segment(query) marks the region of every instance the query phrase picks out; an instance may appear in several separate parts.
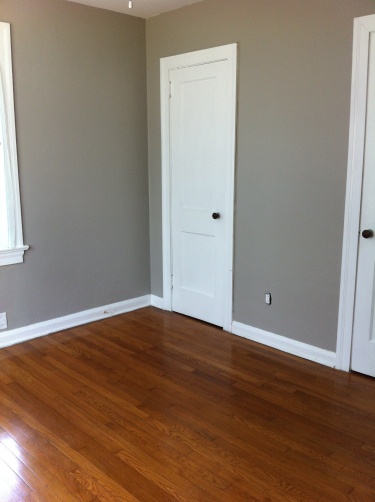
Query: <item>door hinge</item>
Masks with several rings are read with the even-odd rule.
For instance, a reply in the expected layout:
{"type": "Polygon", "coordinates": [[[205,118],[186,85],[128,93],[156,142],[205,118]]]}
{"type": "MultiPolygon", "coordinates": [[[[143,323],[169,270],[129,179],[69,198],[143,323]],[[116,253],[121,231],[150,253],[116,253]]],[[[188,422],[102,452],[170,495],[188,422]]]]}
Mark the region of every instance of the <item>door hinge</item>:
{"type": "Polygon", "coordinates": [[[173,97],[172,96],[172,83],[173,82],[169,81],[169,98],[173,97]]]}
{"type": "Polygon", "coordinates": [[[171,275],[171,289],[173,289],[174,285],[174,277],[175,276],[171,275]]]}

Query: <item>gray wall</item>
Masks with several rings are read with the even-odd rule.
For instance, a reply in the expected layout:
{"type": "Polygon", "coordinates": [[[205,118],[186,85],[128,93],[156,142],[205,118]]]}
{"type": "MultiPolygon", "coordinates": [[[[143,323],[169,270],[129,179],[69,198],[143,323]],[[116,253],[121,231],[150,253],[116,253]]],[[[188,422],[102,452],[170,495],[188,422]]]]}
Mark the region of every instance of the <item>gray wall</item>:
{"type": "Polygon", "coordinates": [[[151,293],[162,296],[162,265],[159,58],[233,42],[239,43],[238,107],[234,303],[234,320],[330,350],[335,350],[347,157],[353,17],[375,13],[374,0],[208,0],[144,21],[140,19],[59,0],[0,0],[0,19],[12,24],[15,99],[21,191],[25,242],[30,245],[24,264],[0,267],[0,312],[7,312],[10,329],[150,293],[149,241],[151,237],[151,293]],[[147,162],[146,51],[147,55],[148,143],[150,200],[148,195],[147,162]],[[265,308],[262,296],[267,289],[273,293],[273,306],[265,308]],[[148,207],[150,201],[150,235],[148,207]]]}
{"type": "Polygon", "coordinates": [[[7,312],[10,329],[147,294],[150,290],[147,149],[145,21],[137,18],[83,6],[60,0],[0,0],[0,20],[11,23],[20,183],[25,244],[31,245],[23,264],[0,267],[0,312],[7,312]]]}
{"type": "Polygon", "coordinates": [[[147,20],[147,53],[150,200],[151,274],[152,294],[162,296],[161,180],[159,58],[234,42],[239,44],[237,159],[234,284],[234,320],[329,350],[335,350],[336,340],[348,141],[351,74],[352,31],[354,17],[375,13],[375,2],[371,0],[208,0],[147,20]],[[273,293],[273,306],[265,307],[263,293],[268,290],[273,293]]]}

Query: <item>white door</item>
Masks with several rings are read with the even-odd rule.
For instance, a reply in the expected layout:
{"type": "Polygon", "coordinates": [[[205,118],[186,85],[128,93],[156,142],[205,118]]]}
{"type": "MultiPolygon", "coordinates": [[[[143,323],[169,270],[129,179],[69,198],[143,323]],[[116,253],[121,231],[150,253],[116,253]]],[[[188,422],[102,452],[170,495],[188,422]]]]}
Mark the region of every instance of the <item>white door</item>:
{"type": "Polygon", "coordinates": [[[172,280],[171,303],[172,310],[221,326],[225,325],[226,296],[232,293],[228,280],[232,272],[232,246],[233,206],[234,134],[234,113],[235,103],[228,59],[171,69],[169,75],[171,86],[169,106],[170,132],[170,186],[171,270],[172,280]]]}
{"type": "Polygon", "coordinates": [[[375,21],[374,28],[369,37],[369,49],[367,91],[365,137],[362,194],[357,273],[353,334],[352,358],[351,369],[375,377],[375,240],[374,236],[375,230],[375,21]]]}

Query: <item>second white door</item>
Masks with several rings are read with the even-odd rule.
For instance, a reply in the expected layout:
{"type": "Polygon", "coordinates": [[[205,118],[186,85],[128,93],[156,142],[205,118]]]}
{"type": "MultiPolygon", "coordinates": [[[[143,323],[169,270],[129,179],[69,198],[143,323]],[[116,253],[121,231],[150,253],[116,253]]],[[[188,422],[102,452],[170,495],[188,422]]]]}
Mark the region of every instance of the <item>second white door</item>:
{"type": "Polygon", "coordinates": [[[356,371],[375,377],[375,16],[370,16],[368,26],[369,33],[368,40],[368,57],[366,61],[368,65],[366,77],[367,90],[366,111],[366,122],[364,142],[363,177],[358,259],[353,332],[353,342],[351,368],[356,371]]]}
{"type": "Polygon", "coordinates": [[[172,310],[221,326],[224,324],[224,304],[226,279],[229,273],[228,266],[228,230],[233,224],[233,210],[229,212],[232,186],[229,182],[233,159],[230,150],[234,126],[231,115],[233,111],[230,76],[228,72],[228,61],[225,60],[170,70],[171,93],[170,104],[170,155],[171,177],[171,234],[172,268],[172,310]]]}

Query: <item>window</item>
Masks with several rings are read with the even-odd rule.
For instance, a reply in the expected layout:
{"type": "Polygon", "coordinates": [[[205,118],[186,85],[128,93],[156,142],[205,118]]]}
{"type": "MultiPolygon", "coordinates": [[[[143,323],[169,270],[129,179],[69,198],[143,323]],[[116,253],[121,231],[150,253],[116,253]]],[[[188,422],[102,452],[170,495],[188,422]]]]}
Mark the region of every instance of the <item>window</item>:
{"type": "Polygon", "coordinates": [[[18,174],[18,168],[14,111],[13,87],[10,30],[10,24],[0,22],[0,266],[23,262],[24,251],[28,249],[23,243],[18,174]]]}

